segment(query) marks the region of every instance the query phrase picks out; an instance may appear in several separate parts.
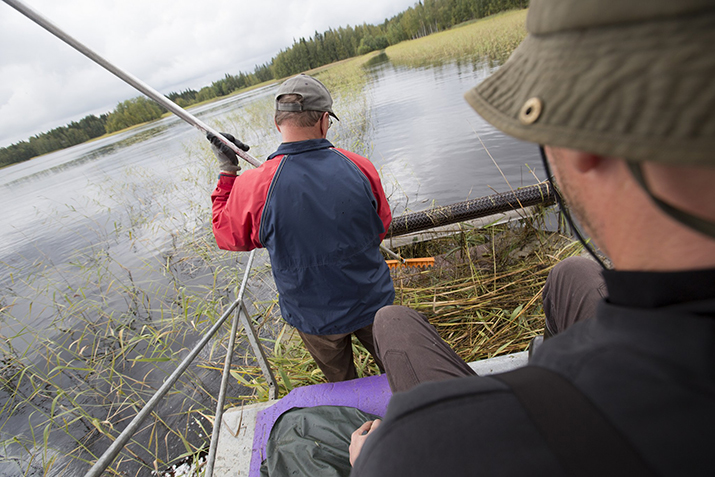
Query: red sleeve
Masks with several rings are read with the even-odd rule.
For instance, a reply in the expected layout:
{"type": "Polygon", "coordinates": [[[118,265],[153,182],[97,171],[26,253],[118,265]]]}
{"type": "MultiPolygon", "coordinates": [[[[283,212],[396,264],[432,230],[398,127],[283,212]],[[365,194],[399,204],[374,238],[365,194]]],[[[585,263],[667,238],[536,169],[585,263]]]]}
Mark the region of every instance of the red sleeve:
{"type": "Polygon", "coordinates": [[[261,167],[245,171],[239,176],[221,175],[215,189],[211,195],[212,205],[212,222],[214,235],[219,249],[235,251],[246,251],[261,247],[260,238],[260,221],[269,188],[276,171],[282,159],[278,157],[264,163],[261,167]]]}
{"type": "Polygon", "coordinates": [[[336,148],[347,157],[360,169],[370,182],[373,194],[377,202],[377,212],[383,223],[385,232],[379,236],[383,240],[390,225],[392,217],[390,208],[378,173],[373,164],[366,158],[346,150],[336,148]]]}

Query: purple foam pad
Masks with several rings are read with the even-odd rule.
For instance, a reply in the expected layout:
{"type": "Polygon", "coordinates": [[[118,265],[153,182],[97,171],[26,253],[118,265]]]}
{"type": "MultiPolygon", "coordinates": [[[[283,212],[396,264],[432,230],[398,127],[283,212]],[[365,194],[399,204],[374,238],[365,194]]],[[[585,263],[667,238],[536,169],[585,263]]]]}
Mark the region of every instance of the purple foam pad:
{"type": "Polygon", "coordinates": [[[256,420],[249,477],[258,477],[260,473],[260,466],[264,458],[266,444],[275,421],[285,412],[293,408],[300,408],[326,405],[355,407],[365,412],[377,415],[384,416],[390,398],[392,394],[385,374],[377,376],[372,376],[348,381],[320,384],[296,388],[272,406],[258,412],[256,420]]]}

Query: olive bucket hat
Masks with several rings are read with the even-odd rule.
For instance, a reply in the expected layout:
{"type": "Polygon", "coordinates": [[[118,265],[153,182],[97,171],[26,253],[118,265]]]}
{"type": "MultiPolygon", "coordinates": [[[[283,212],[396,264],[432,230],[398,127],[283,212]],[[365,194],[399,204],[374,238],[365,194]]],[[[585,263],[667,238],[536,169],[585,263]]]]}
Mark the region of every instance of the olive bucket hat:
{"type": "Polygon", "coordinates": [[[276,108],[277,111],[312,111],[327,112],[336,119],[339,118],[332,112],[332,107],[333,101],[329,91],[320,81],[306,74],[300,74],[287,80],[281,84],[275,96],[276,108]],[[295,94],[301,97],[301,103],[278,103],[279,98],[286,94],[295,94]]]}
{"type": "Polygon", "coordinates": [[[467,101],[484,119],[503,132],[520,139],[544,145],[560,146],[628,160],[715,166],[715,0],[531,0],[526,25],[529,34],[504,65],[486,80],[465,94],[467,101]]]}

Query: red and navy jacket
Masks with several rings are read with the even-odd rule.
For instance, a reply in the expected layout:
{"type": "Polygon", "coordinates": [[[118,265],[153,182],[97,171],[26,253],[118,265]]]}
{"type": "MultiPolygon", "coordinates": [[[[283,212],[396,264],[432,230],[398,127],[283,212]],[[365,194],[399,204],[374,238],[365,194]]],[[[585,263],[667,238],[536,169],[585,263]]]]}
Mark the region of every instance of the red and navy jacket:
{"type": "Polygon", "coordinates": [[[371,324],[378,309],[394,301],[394,288],[388,267],[378,248],[391,222],[391,212],[376,169],[367,158],[335,147],[325,139],[313,139],[299,142],[284,143],[258,168],[246,171],[237,177],[222,175],[212,195],[213,213],[213,230],[219,248],[237,251],[265,247],[269,252],[282,315],[286,321],[304,333],[319,335],[347,333],[371,324]]]}

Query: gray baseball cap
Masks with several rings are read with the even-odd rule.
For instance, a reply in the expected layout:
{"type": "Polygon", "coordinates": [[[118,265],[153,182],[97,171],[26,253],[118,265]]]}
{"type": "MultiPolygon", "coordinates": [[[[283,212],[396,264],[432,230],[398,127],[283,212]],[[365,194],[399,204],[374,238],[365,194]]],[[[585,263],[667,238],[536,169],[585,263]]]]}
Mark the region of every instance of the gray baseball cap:
{"type": "Polygon", "coordinates": [[[332,112],[332,106],[333,102],[329,90],[318,80],[305,74],[300,74],[285,81],[279,88],[275,96],[276,106],[276,111],[314,111],[327,112],[336,119],[340,119],[332,112]],[[278,99],[282,96],[288,94],[295,94],[302,97],[302,103],[279,103],[278,99]]]}

